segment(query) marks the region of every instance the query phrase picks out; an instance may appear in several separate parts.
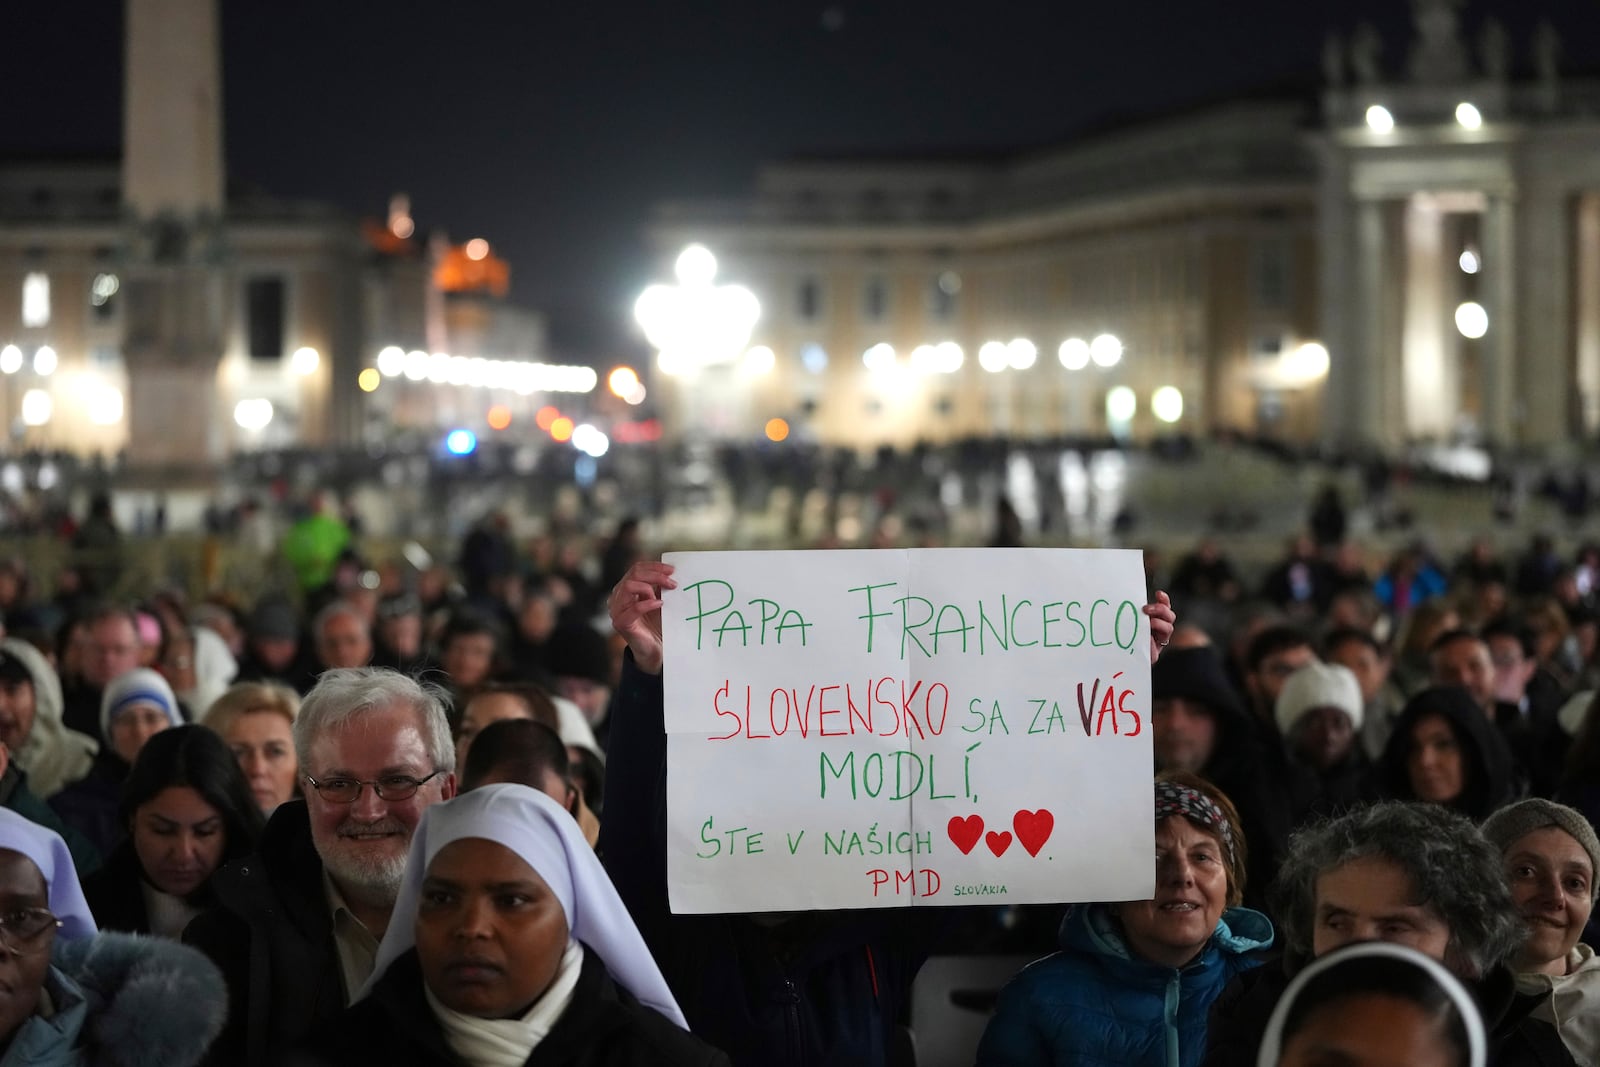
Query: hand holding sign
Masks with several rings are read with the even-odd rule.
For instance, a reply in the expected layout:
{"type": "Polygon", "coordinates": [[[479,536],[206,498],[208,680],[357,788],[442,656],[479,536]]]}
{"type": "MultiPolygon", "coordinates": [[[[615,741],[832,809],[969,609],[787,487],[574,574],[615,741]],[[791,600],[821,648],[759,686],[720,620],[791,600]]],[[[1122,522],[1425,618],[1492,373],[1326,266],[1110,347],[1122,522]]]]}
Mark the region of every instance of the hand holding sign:
{"type": "Polygon", "coordinates": [[[647,673],[660,674],[663,664],[661,609],[661,590],[676,588],[670,565],[658,562],[641,561],[633,564],[608,597],[608,610],[613,627],[626,641],[638,666],[647,673]]]}

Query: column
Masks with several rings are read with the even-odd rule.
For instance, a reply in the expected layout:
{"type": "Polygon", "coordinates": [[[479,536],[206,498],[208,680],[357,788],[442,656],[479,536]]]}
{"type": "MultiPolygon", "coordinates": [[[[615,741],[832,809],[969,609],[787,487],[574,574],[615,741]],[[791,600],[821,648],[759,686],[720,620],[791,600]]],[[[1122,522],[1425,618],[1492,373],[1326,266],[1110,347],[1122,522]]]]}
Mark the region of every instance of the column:
{"type": "Polygon", "coordinates": [[[1578,391],[1581,405],[1579,428],[1584,439],[1592,441],[1600,427],[1600,193],[1586,193],[1580,197],[1577,210],[1576,299],[1575,317],[1578,391]]]}
{"type": "Polygon", "coordinates": [[[1404,429],[1406,437],[1448,438],[1461,403],[1460,376],[1453,331],[1445,278],[1444,217],[1439,205],[1426,194],[1415,194],[1406,201],[1404,219],[1405,294],[1403,310],[1403,343],[1404,429]]]}
{"type": "Polygon", "coordinates": [[[1525,189],[1518,199],[1492,198],[1485,220],[1485,301],[1490,317],[1490,338],[1496,338],[1496,315],[1507,324],[1487,353],[1491,355],[1485,393],[1492,398],[1497,392],[1508,409],[1502,416],[1510,432],[1507,438],[1528,446],[1553,446],[1571,440],[1569,403],[1574,390],[1570,322],[1570,221],[1565,199],[1555,187],[1535,187],[1525,189]]]}

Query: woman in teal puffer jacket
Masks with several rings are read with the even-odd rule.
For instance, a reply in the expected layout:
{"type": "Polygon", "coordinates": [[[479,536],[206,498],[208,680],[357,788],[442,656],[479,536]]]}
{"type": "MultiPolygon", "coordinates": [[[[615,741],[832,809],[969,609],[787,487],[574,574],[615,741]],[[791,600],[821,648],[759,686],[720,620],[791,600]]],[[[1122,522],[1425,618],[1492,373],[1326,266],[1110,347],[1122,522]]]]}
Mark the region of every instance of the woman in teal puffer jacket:
{"type": "Polygon", "coordinates": [[[1027,967],[1006,986],[979,1048],[978,1067],[1117,1065],[1121,1067],[1197,1067],[1204,1055],[1207,1018],[1211,1004],[1235,975],[1260,965],[1274,937],[1266,916],[1238,906],[1243,894],[1245,847],[1236,810],[1225,795],[1197,776],[1168,772],[1155,780],[1157,892],[1151,901],[1081,905],[1070,910],[1061,928],[1061,950],[1027,967]]]}

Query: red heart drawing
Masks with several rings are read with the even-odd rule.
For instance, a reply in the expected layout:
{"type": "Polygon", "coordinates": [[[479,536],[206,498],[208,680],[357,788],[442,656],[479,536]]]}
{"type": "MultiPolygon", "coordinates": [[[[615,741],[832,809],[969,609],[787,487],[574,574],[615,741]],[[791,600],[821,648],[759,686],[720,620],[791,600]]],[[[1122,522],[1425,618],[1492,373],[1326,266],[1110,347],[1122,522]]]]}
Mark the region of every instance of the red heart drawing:
{"type": "Polygon", "coordinates": [[[1015,813],[1013,823],[1018,841],[1030,855],[1036,857],[1053,832],[1054,821],[1052,813],[1044,808],[1035,812],[1020,810],[1015,813]]]}
{"type": "Polygon", "coordinates": [[[952,842],[958,847],[963,854],[969,854],[978,842],[983,830],[983,819],[975,814],[966,818],[952,817],[947,824],[947,833],[952,842]]]}
{"type": "Polygon", "coordinates": [[[1012,832],[1006,831],[997,833],[991,831],[986,836],[986,842],[992,853],[997,857],[1001,856],[1008,848],[1012,840],[1012,832]]]}

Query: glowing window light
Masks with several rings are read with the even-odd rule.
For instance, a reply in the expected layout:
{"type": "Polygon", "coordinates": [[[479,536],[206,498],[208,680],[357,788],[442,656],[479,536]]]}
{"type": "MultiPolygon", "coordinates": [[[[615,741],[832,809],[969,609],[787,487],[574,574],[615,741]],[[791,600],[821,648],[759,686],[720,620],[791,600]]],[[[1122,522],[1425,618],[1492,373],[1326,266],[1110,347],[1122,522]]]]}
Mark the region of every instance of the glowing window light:
{"type": "Polygon", "coordinates": [[[316,349],[308,346],[304,346],[295,350],[291,357],[290,366],[293,373],[302,376],[308,376],[316,372],[320,364],[320,354],[316,349]]]}
{"type": "Polygon", "coordinates": [[[1092,360],[1099,367],[1110,367],[1116,365],[1122,358],[1124,351],[1123,345],[1119,338],[1112,334],[1106,333],[1094,338],[1089,347],[1092,360]]]}
{"type": "Polygon", "coordinates": [[[959,371],[964,362],[964,351],[960,345],[952,341],[944,341],[935,346],[936,366],[939,372],[949,374],[959,371]]]}
{"type": "Polygon", "coordinates": [[[790,430],[789,424],[784,419],[776,417],[768,420],[765,426],[765,436],[772,442],[782,442],[788,437],[790,430]]]}
{"type": "Polygon", "coordinates": [[[234,408],[234,420],[239,427],[248,431],[257,432],[264,429],[272,420],[275,412],[270,401],[264,398],[248,398],[239,401],[234,408]]]}
{"type": "Polygon", "coordinates": [[[21,403],[21,419],[26,426],[43,426],[51,420],[53,413],[53,402],[49,393],[40,389],[31,389],[24,393],[21,403]]]}
{"type": "Polygon", "coordinates": [[[1133,390],[1126,386],[1117,386],[1108,392],[1106,402],[1107,418],[1114,423],[1125,424],[1133,418],[1137,409],[1137,397],[1133,390]]]}
{"type": "Polygon", "coordinates": [[[1151,409],[1156,418],[1167,424],[1177,423],[1181,418],[1183,411],[1183,397],[1180,390],[1172,386],[1164,386],[1157,389],[1152,396],[1151,409]]]}
{"type": "Polygon", "coordinates": [[[124,395],[117,389],[108,387],[91,394],[86,405],[88,416],[91,422],[97,425],[113,425],[120,421],[124,413],[124,395]]]}
{"type": "Polygon", "coordinates": [[[373,368],[365,368],[358,374],[357,384],[361,391],[369,393],[376,391],[379,387],[382,379],[380,372],[373,368]]]}
{"type": "Polygon", "coordinates": [[[33,360],[33,369],[35,373],[45,377],[54,373],[60,363],[56,351],[50,346],[46,345],[40,347],[35,353],[33,360]]]}
{"type": "Polygon", "coordinates": [[[1005,343],[997,341],[990,341],[983,344],[979,349],[978,360],[980,367],[984,370],[991,373],[998,373],[1006,369],[1009,364],[1009,353],[1005,343]]]}
{"type": "Polygon", "coordinates": [[[1058,349],[1058,360],[1065,369],[1073,371],[1080,370],[1088,366],[1091,359],[1091,353],[1089,344],[1081,338],[1073,337],[1062,342],[1058,349]]]}
{"type": "Polygon", "coordinates": [[[599,458],[609,450],[609,437],[591,424],[581,424],[574,428],[571,439],[573,446],[591,458],[599,458]]]}
{"type": "Polygon", "coordinates": [[[1486,335],[1489,324],[1487,312],[1480,303],[1469,301],[1458,306],[1455,313],[1455,323],[1460,334],[1467,339],[1480,339],[1486,335]]]}
{"type": "Polygon", "coordinates": [[[24,278],[22,290],[22,323],[25,328],[38,328],[48,326],[51,318],[50,283],[48,275],[43,272],[28,272],[24,278]]]}
{"type": "Polygon", "coordinates": [[[862,358],[865,366],[869,372],[878,373],[892,370],[896,363],[896,351],[890,344],[880,342],[869,347],[864,353],[862,358]]]}
{"type": "Polygon", "coordinates": [[[623,398],[639,384],[638,374],[631,367],[619,366],[611,371],[607,379],[608,388],[611,393],[619,398],[623,398]]]}
{"type": "Polygon", "coordinates": [[[773,371],[776,365],[776,355],[772,348],[763,345],[750,348],[744,355],[743,368],[747,374],[755,376],[765,375],[773,371]]]}
{"type": "Polygon", "coordinates": [[[14,344],[9,344],[0,349],[0,372],[11,376],[21,370],[24,362],[24,358],[21,348],[14,344]]]}
{"type": "Polygon", "coordinates": [[[1033,366],[1037,359],[1037,346],[1029,340],[1024,338],[1015,338],[1006,347],[1008,365],[1014,369],[1024,370],[1033,366]]]}
{"type": "Polygon", "coordinates": [[[403,350],[397,346],[387,346],[380,351],[377,357],[377,369],[382,376],[392,378],[401,375],[405,368],[406,356],[403,350]]]}
{"type": "Polygon", "coordinates": [[[430,364],[429,354],[420,350],[414,350],[407,353],[404,360],[403,373],[408,380],[420,382],[427,377],[430,364]]]}

